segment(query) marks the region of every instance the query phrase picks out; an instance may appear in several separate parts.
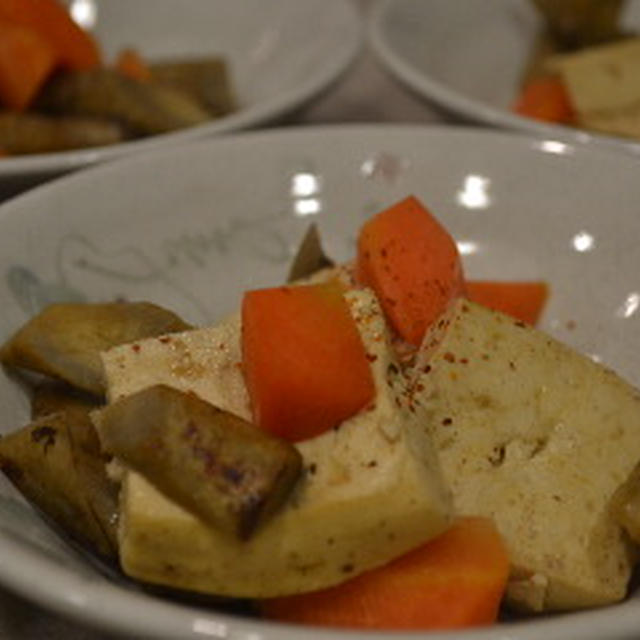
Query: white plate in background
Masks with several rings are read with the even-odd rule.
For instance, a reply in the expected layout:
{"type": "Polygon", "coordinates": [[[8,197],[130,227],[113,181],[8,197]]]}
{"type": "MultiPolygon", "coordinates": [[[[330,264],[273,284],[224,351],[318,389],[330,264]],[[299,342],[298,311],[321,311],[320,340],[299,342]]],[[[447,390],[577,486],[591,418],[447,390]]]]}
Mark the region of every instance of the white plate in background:
{"type": "Polygon", "coordinates": [[[0,199],[66,172],[131,153],[145,152],[160,146],[173,145],[209,136],[266,124],[283,117],[307,103],[336,81],[354,59],[362,44],[361,18],[348,0],[243,0],[231,2],[227,0],[66,0],[75,14],[83,17],[95,35],[108,63],[123,47],[135,47],[147,59],[215,55],[223,55],[228,62],[239,105],[234,113],[199,126],[129,142],[92,149],[0,158],[0,199]]]}
{"type": "MultiPolygon", "coordinates": [[[[195,324],[209,323],[236,307],[245,288],[282,283],[301,237],[311,221],[318,223],[327,252],[340,261],[353,255],[355,234],[365,218],[411,193],[419,197],[452,232],[462,252],[466,272],[470,277],[499,279],[540,278],[550,283],[551,295],[541,327],[580,350],[600,359],[640,386],[640,216],[636,215],[640,194],[637,159],[584,145],[575,146],[488,130],[377,125],[296,128],[236,134],[112,162],[46,184],[0,206],[0,342],[45,304],[60,299],[102,301],[120,297],[149,300],[173,309],[195,324]]],[[[295,628],[222,614],[212,608],[163,599],[107,578],[57,536],[0,477],[0,584],[58,613],[128,637],[253,640],[386,640],[415,637],[400,633],[347,633],[295,628]]],[[[635,638],[640,627],[640,602],[635,598],[613,607],[466,632],[419,634],[429,640],[591,640],[635,638]]],[[[0,371],[1,433],[28,422],[27,399],[8,374],[0,371]]]]}

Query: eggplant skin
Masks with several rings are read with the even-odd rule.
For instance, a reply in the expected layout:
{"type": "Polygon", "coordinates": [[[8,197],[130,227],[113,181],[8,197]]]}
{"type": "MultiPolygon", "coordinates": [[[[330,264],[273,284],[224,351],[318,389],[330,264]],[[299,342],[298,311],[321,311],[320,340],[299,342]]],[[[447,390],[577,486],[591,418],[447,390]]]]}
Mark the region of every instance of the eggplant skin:
{"type": "Polygon", "coordinates": [[[115,70],[102,68],[88,71],[58,73],[46,84],[38,97],[35,108],[46,113],[110,118],[122,124],[134,135],[140,136],[159,134],[205,123],[213,117],[197,100],[187,94],[172,87],[152,82],[142,82],[126,76],[115,70]]]}
{"type": "Polygon", "coordinates": [[[236,100],[229,75],[229,68],[224,59],[219,57],[158,62],[151,65],[152,79],[160,84],[173,87],[188,94],[206,107],[213,117],[219,117],[229,114],[237,108],[236,100]]]}
{"type": "Polygon", "coordinates": [[[532,4],[540,13],[545,22],[546,30],[559,51],[572,51],[616,40],[624,36],[621,26],[622,13],[627,0],[531,0],[532,4]]]}
{"type": "Polygon", "coordinates": [[[18,155],[54,152],[83,148],[102,146],[123,142],[128,137],[122,126],[116,122],[102,118],[71,116],[53,116],[35,113],[24,113],[2,112],[0,116],[0,148],[11,155],[18,155]]]}
{"type": "Polygon", "coordinates": [[[187,329],[191,326],[172,312],[152,303],[142,302],[116,302],[112,303],[60,303],[49,305],[25,324],[8,340],[0,348],[0,362],[7,366],[24,369],[66,382],[75,387],[100,396],[105,394],[104,375],[100,353],[116,345],[133,342],[142,338],[166,334],[187,329]]]}
{"type": "Polygon", "coordinates": [[[108,478],[98,438],[88,413],[59,411],[39,418],[28,425],[0,438],[0,469],[24,497],[67,535],[101,557],[116,558],[118,551],[116,533],[118,506],[118,486],[108,478]]]}
{"type": "Polygon", "coordinates": [[[186,393],[165,385],[156,385],[122,398],[93,414],[103,448],[142,475],[161,492],[211,526],[244,540],[285,502],[302,471],[302,456],[293,445],[264,431],[233,414],[222,410],[190,393],[186,393]]]}

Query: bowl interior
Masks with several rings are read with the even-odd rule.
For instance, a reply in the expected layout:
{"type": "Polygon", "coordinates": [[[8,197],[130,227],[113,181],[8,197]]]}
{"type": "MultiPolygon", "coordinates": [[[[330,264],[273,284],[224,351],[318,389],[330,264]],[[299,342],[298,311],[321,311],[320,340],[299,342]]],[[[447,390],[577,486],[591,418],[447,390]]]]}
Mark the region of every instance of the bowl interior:
{"type": "MultiPolygon", "coordinates": [[[[468,277],[500,279],[545,279],[551,286],[551,297],[541,325],[546,331],[609,365],[635,384],[640,384],[640,325],[638,284],[640,221],[636,211],[640,193],[635,160],[625,155],[499,133],[466,129],[360,126],[240,134],[100,166],[48,184],[0,206],[0,337],[2,341],[44,305],[55,300],[103,301],[118,298],[148,300],[169,307],[196,324],[210,323],[236,307],[244,289],[281,283],[300,239],[311,222],[318,223],[327,253],[340,261],[352,257],[357,229],[367,217],[411,193],[421,198],[451,231],[459,245],[468,277]]],[[[228,626],[242,639],[257,631],[266,639],[296,637],[268,624],[256,624],[138,593],[130,586],[111,581],[55,534],[1,477],[0,484],[0,582],[49,607],[111,629],[160,637],[196,637],[194,619],[228,626]]],[[[580,637],[595,639],[605,623],[613,629],[639,624],[640,612],[633,602],[601,612],[509,627],[510,638],[532,638],[546,625],[549,638],[575,638],[572,620],[589,621],[580,637]]],[[[6,433],[28,422],[28,401],[8,372],[0,372],[0,432],[6,433]]],[[[451,638],[500,638],[503,630],[496,628],[479,634],[454,634],[451,638]]],[[[322,634],[309,631],[308,638],[320,638],[322,634]]]]}

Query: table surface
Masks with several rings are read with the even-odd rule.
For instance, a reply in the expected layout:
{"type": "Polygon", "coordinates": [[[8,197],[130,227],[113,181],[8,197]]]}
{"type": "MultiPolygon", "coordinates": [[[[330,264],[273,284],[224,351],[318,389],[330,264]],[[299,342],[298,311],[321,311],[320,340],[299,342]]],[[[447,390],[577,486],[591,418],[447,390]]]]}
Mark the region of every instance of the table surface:
{"type": "MultiPolygon", "coordinates": [[[[455,121],[412,95],[389,76],[379,65],[366,48],[344,76],[324,95],[287,123],[294,125],[309,125],[345,122],[356,123],[397,122],[419,124],[454,124],[455,121]]],[[[45,611],[10,593],[0,589],[0,640],[33,640],[46,638],[52,640],[116,640],[116,636],[103,633],[45,611]]],[[[371,0],[352,0],[365,19],[371,0]]]]}

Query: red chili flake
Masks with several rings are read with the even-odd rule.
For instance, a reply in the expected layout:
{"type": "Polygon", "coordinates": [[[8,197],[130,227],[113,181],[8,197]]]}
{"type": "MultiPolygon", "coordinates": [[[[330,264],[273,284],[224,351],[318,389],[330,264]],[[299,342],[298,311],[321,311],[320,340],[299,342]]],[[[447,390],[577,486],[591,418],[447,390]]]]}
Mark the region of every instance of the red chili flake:
{"type": "Polygon", "coordinates": [[[469,361],[468,358],[462,358],[458,361],[463,364],[468,364],[469,361]]]}
{"type": "Polygon", "coordinates": [[[432,369],[431,365],[427,364],[423,369],[423,373],[427,374],[430,373],[431,369],[432,369]]]}
{"type": "Polygon", "coordinates": [[[418,392],[422,392],[424,389],[425,388],[424,385],[419,383],[415,386],[415,390],[418,392]]]}
{"type": "Polygon", "coordinates": [[[375,354],[371,354],[367,353],[366,355],[366,359],[370,362],[374,362],[377,360],[378,356],[375,354]]]}
{"type": "Polygon", "coordinates": [[[449,417],[442,419],[442,424],[443,426],[447,426],[451,425],[453,421],[451,421],[453,420],[449,417]]]}
{"type": "Polygon", "coordinates": [[[139,344],[135,343],[136,344],[131,345],[132,350],[137,353],[141,350],[141,346],[139,344]]]}
{"type": "Polygon", "coordinates": [[[171,342],[171,337],[169,336],[162,336],[160,337],[159,338],[159,342],[166,344],[171,342]]]}
{"type": "Polygon", "coordinates": [[[526,328],[527,326],[524,322],[520,321],[517,321],[513,324],[517,327],[522,328],[526,328]]]}
{"type": "Polygon", "coordinates": [[[443,354],[443,359],[448,362],[453,364],[456,360],[456,359],[454,354],[450,352],[445,352],[447,353],[443,354]]]}

